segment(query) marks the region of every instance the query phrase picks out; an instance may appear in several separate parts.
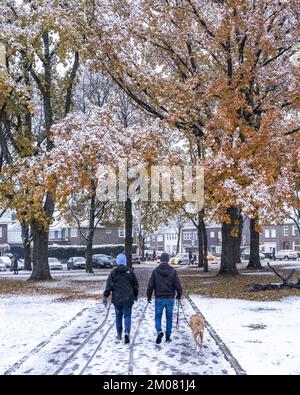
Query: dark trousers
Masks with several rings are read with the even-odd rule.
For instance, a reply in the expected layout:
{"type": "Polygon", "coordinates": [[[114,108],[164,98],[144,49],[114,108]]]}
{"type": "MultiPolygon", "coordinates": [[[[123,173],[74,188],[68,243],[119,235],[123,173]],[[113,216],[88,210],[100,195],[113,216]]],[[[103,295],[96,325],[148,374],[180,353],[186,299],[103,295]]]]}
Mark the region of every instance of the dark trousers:
{"type": "Polygon", "coordinates": [[[172,328],[173,318],[174,298],[167,299],[161,298],[156,298],[155,301],[155,325],[157,332],[158,333],[162,331],[162,324],[161,326],[162,320],[163,311],[165,308],[166,314],[166,337],[170,337],[172,328]]]}
{"type": "Polygon", "coordinates": [[[123,329],[123,316],[124,318],[124,322],[125,332],[126,332],[130,333],[131,327],[132,306],[133,305],[127,306],[117,306],[115,305],[116,322],[116,326],[117,332],[118,334],[122,333],[123,329]]]}

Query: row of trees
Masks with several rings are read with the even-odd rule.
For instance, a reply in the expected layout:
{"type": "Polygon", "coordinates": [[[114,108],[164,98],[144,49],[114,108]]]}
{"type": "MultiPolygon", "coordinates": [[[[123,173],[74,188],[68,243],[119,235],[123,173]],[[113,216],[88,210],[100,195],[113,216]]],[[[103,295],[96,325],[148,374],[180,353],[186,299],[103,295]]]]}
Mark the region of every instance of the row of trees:
{"type": "MultiPolygon", "coordinates": [[[[47,256],[48,234],[55,208],[67,208],[78,221],[76,210],[88,201],[89,234],[85,235],[89,252],[95,224],[106,216],[111,219],[119,208],[107,202],[98,203],[95,192],[102,181],[94,175],[98,164],[116,164],[117,158],[126,158],[130,164],[185,163],[194,164],[201,159],[205,169],[205,208],[191,214],[185,202],[139,207],[139,217],[153,224],[181,216],[193,221],[198,230],[199,261],[207,271],[205,221],[214,219],[222,223],[222,252],[220,273],[237,274],[236,264],[238,257],[243,216],[251,217],[251,265],[259,266],[259,229],[261,224],[271,221],[279,221],[289,213],[288,207],[300,208],[296,192],[299,188],[299,63],[297,57],[300,35],[299,23],[300,1],[209,0],[204,3],[196,0],[156,1],[143,0],[129,1],[119,0],[67,1],[51,0],[25,1],[3,1],[0,6],[0,39],[6,46],[5,67],[0,68],[0,134],[1,206],[16,209],[26,237],[30,225],[33,238],[33,266],[32,279],[50,278],[47,256]],[[186,143],[171,154],[172,142],[180,140],[186,143]]],[[[128,194],[123,209],[126,225],[126,252],[130,262],[132,238],[132,202],[128,194]]]]}

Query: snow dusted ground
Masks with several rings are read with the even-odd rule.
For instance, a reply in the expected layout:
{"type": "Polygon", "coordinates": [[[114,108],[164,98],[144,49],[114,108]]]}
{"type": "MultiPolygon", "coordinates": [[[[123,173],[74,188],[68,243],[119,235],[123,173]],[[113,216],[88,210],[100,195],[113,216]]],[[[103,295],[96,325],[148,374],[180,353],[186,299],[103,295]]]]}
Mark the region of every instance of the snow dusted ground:
{"type": "MultiPolygon", "coordinates": [[[[104,321],[107,311],[101,302],[89,302],[55,303],[55,297],[41,297],[35,298],[23,297],[6,297],[1,300],[1,316],[0,325],[1,335],[0,374],[78,374],[159,374],[164,375],[175,374],[236,374],[233,370],[212,338],[207,333],[201,355],[197,355],[193,346],[190,330],[181,313],[179,330],[175,329],[176,314],[174,318],[173,343],[168,344],[163,341],[161,345],[155,345],[156,334],[154,327],[154,304],[148,305],[144,315],[146,301],[143,297],[134,306],[131,339],[131,346],[124,345],[122,341],[116,340],[113,306],[109,312],[108,319],[104,321]]],[[[192,307],[185,302],[185,308],[187,316],[193,314],[192,307]]]]}
{"type": "Polygon", "coordinates": [[[2,296],[0,302],[0,331],[1,335],[0,346],[0,375],[4,373],[7,369],[22,358],[28,353],[42,342],[47,342],[54,332],[58,331],[78,314],[95,303],[94,301],[82,300],[74,302],[60,303],[55,303],[56,295],[46,296],[37,295],[35,296],[15,296],[2,296]]]}
{"type": "Polygon", "coordinates": [[[299,334],[300,322],[300,297],[291,297],[285,298],[279,301],[265,302],[261,302],[242,300],[209,298],[198,296],[192,296],[193,300],[209,322],[214,328],[243,368],[249,374],[285,374],[300,375],[300,338],[299,334]]]}

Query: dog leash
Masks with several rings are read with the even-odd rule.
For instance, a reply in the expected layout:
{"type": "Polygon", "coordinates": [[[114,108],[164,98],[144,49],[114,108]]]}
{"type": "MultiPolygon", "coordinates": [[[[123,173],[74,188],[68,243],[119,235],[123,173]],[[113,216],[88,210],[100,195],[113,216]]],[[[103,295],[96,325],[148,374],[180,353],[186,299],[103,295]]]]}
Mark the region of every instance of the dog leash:
{"type": "Polygon", "coordinates": [[[177,313],[176,328],[178,331],[179,327],[179,308],[180,310],[179,302],[181,301],[177,300],[177,313]]]}
{"type": "Polygon", "coordinates": [[[177,300],[177,308],[178,306],[177,315],[176,328],[178,331],[179,327],[179,314],[180,308],[181,308],[183,315],[184,318],[188,326],[190,327],[190,324],[188,320],[184,311],[183,306],[181,300],[177,300]]]}

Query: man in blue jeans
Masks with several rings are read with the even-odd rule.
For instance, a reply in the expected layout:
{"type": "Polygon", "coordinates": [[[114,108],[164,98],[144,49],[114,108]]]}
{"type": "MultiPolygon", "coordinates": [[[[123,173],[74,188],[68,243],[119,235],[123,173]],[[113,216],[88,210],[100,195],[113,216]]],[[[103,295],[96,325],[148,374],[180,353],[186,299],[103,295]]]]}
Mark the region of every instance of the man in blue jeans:
{"type": "Polygon", "coordinates": [[[124,318],[125,334],[124,339],[126,344],[130,343],[131,318],[132,312],[132,306],[135,300],[137,301],[139,289],[138,281],[132,268],[127,267],[127,263],[126,256],[122,253],[117,256],[117,268],[112,270],[107,280],[106,288],[104,292],[104,297],[103,302],[106,307],[107,305],[107,299],[112,291],[112,302],[115,308],[116,319],[117,339],[122,340],[123,324],[123,316],[124,318]]]}
{"type": "Polygon", "coordinates": [[[153,271],[148,284],[147,295],[148,302],[151,303],[152,294],[154,289],[155,297],[155,325],[157,332],[156,344],[160,344],[164,335],[161,324],[163,311],[165,308],[166,312],[166,342],[171,342],[171,335],[173,319],[173,313],[175,292],[177,292],[176,298],[180,300],[182,293],[182,288],[176,270],[168,264],[169,260],[169,256],[167,253],[163,253],[160,258],[160,265],[153,271]]]}

